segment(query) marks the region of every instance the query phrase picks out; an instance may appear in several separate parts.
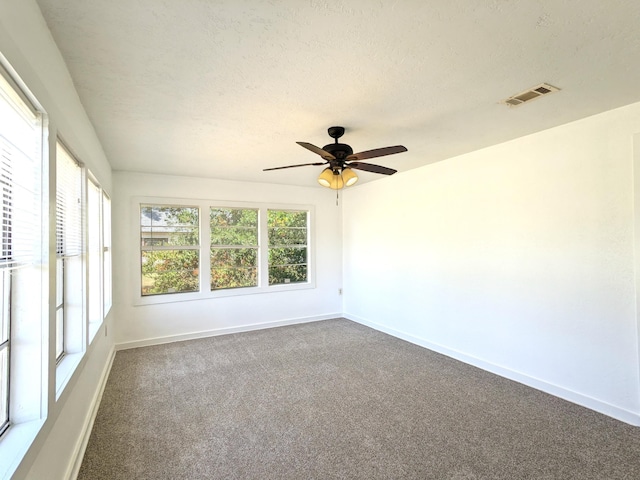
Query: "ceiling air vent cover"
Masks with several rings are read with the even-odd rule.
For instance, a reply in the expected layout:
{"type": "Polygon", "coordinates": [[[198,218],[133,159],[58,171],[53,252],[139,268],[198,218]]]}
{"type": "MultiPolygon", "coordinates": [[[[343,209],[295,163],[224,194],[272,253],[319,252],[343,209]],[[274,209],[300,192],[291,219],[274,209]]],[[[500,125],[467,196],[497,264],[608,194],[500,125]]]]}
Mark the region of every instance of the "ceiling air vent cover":
{"type": "Polygon", "coordinates": [[[512,96],[500,102],[508,105],[512,107],[517,106],[535,99],[548,94],[559,91],[560,89],[549,84],[543,83],[520,93],[512,96]]]}

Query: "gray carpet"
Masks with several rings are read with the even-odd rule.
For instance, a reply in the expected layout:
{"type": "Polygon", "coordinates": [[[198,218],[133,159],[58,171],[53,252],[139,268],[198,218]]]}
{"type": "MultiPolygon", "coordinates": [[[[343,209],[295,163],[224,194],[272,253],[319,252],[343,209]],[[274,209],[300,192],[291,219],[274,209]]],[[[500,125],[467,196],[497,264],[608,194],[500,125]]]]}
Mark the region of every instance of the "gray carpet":
{"type": "Polygon", "coordinates": [[[640,479],[640,429],[351,322],[340,319],[121,351],[116,355],[79,475],[80,480],[120,479],[439,479],[463,480],[496,479],[640,479]]]}

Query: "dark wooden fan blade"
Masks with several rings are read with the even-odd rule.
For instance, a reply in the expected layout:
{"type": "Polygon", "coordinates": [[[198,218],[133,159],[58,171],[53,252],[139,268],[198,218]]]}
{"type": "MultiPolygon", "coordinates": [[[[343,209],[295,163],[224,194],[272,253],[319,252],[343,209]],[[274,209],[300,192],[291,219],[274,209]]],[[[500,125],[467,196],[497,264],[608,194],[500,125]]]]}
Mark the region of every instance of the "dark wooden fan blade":
{"type": "Polygon", "coordinates": [[[285,166],[269,168],[263,169],[263,171],[267,171],[274,170],[291,168],[305,166],[319,166],[324,165],[327,163],[325,162],[316,162],[314,163],[310,163],[300,164],[285,166]]]}
{"type": "Polygon", "coordinates": [[[397,172],[397,170],[382,166],[361,162],[353,162],[346,165],[348,167],[360,170],[381,174],[387,175],[391,175],[397,172]]]}
{"type": "Polygon", "coordinates": [[[357,160],[361,160],[378,157],[399,153],[407,151],[406,147],[399,145],[393,146],[375,149],[361,152],[350,155],[346,157],[346,161],[357,160]]]}
{"type": "Polygon", "coordinates": [[[306,142],[296,142],[296,143],[305,148],[319,155],[326,160],[335,160],[336,158],[334,155],[316,146],[306,142]]]}

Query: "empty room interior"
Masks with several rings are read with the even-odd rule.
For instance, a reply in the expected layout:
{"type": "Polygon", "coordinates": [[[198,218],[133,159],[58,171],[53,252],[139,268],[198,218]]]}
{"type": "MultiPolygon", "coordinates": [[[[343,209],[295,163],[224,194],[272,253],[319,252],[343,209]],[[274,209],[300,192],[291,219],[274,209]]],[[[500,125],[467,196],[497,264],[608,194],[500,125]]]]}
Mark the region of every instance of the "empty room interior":
{"type": "Polygon", "coordinates": [[[556,0],[506,1],[225,0],[203,1],[0,0],[0,184],[3,194],[0,331],[0,479],[240,478],[640,479],[640,322],[638,313],[640,213],[640,6],[638,1],[556,0]]]}

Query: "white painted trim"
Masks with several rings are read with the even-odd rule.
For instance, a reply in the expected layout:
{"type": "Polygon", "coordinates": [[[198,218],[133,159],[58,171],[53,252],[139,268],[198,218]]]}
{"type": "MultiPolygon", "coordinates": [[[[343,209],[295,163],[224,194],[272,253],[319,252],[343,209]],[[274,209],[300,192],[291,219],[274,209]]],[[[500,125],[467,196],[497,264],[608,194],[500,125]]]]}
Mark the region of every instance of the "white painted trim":
{"type": "Polygon", "coordinates": [[[445,346],[430,342],[422,338],[372,322],[358,316],[343,313],[343,317],[347,319],[417,345],[495,374],[547,393],[611,417],[634,426],[640,426],[640,412],[633,412],[585,395],[565,388],[486,361],[457,350],[451,349],[445,346]]]}
{"type": "MultiPolygon", "coordinates": [[[[132,305],[139,306],[227,297],[310,289],[316,289],[316,255],[315,206],[310,204],[286,204],[271,202],[251,202],[231,201],[197,198],[190,199],[170,197],[155,197],[137,196],[130,199],[130,233],[131,245],[139,244],[140,226],[140,205],[168,205],[182,207],[195,207],[199,209],[199,232],[200,244],[195,248],[189,248],[199,251],[201,270],[199,290],[195,292],[173,293],[142,296],[141,276],[139,269],[131,269],[133,290],[132,295],[132,305]],[[258,210],[259,218],[258,226],[259,236],[258,286],[251,287],[211,290],[209,276],[210,259],[209,208],[245,208],[258,210]],[[268,230],[266,216],[268,210],[308,211],[307,270],[308,281],[297,283],[268,285],[268,241],[268,230]]],[[[140,247],[130,252],[130,260],[132,265],[140,263],[140,247]]]]}
{"type": "Polygon", "coordinates": [[[70,463],[68,467],[64,478],[71,480],[77,479],[82,462],[90,437],[92,430],[99,408],[104,391],[115,356],[116,350],[113,345],[109,354],[109,358],[104,367],[101,375],[98,387],[95,392],[92,399],[89,413],[85,418],[81,434],[76,441],[70,463]]]}
{"type": "Polygon", "coordinates": [[[257,323],[231,327],[227,327],[170,336],[158,337],[150,338],[142,340],[133,341],[116,344],[116,350],[123,350],[147,346],[157,345],[169,343],[229,334],[259,330],[290,325],[314,322],[342,317],[342,313],[336,312],[337,313],[307,317],[288,319],[261,323],[257,323]]]}

